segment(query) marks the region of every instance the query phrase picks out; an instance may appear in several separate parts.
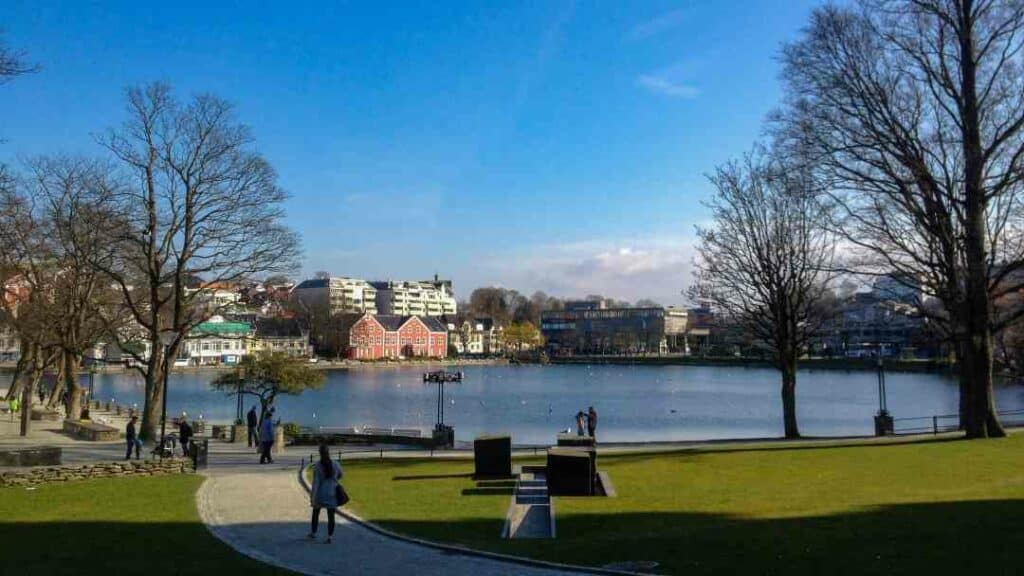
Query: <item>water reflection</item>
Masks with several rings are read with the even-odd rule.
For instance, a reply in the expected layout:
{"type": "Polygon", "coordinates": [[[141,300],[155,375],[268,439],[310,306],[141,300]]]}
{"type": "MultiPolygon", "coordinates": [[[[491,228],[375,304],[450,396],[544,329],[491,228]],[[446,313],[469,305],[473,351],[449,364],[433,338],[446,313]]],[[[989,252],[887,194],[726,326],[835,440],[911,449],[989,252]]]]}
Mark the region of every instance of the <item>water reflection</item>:
{"type": "MultiPolygon", "coordinates": [[[[572,427],[574,413],[593,404],[599,412],[599,436],[610,441],[671,440],[777,436],[783,434],[777,372],[764,368],[676,366],[465,366],[463,383],[446,385],[445,419],[455,427],[457,438],[465,441],[480,433],[512,432],[516,443],[549,443],[556,431],[572,427]]],[[[421,383],[422,367],[330,371],[322,389],[296,397],[281,397],[277,408],[283,419],[309,425],[433,427],[437,405],[436,385],[421,383]]],[[[797,402],[802,433],[809,435],[857,435],[873,433],[872,416],[878,405],[875,374],[871,372],[803,371],[799,374],[797,402]]],[[[887,375],[889,409],[897,417],[956,413],[958,401],[956,381],[946,375],[891,373],[887,375]]],[[[235,417],[235,398],[209,390],[210,371],[172,374],[168,410],[175,414],[183,411],[212,420],[227,421],[235,417]]],[[[98,374],[95,381],[97,397],[129,404],[142,402],[144,380],[134,371],[98,374]]],[[[1000,409],[1024,409],[1024,386],[1010,385],[996,389],[1000,409]]],[[[245,410],[254,402],[248,398],[245,410]]]]}

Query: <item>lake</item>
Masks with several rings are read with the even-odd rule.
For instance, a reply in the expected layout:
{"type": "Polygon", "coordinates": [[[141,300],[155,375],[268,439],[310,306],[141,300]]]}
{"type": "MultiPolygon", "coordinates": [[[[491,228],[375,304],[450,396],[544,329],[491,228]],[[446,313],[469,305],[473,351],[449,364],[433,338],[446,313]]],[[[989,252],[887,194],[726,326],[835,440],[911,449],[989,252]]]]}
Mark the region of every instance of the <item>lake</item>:
{"type": "MultiPolygon", "coordinates": [[[[465,372],[464,382],[446,385],[445,421],[454,426],[457,440],[469,440],[480,433],[511,433],[516,444],[550,444],[556,432],[574,426],[574,413],[593,404],[599,413],[598,437],[605,441],[685,440],[779,436],[783,434],[778,372],[767,368],[707,366],[487,366],[447,367],[465,372]]],[[[295,397],[280,397],[276,403],[281,420],[316,426],[364,426],[432,428],[436,418],[437,386],[420,381],[425,367],[330,370],[321,389],[295,397]]],[[[876,373],[816,370],[799,372],[797,391],[798,416],[802,434],[817,436],[872,435],[872,417],[878,407],[876,373]]],[[[958,399],[956,380],[944,374],[887,373],[888,406],[895,418],[957,413],[958,399]]],[[[171,375],[168,409],[172,415],[185,411],[208,420],[229,421],[235,417],[235,397],[213,392],[207,386],[213,372],[181,372],[171,375]]],[[[96,374],[96,397],[129,405],[142,402],[143,380],[133,371],[96,374]]],[[[1004,385],[996,388],[999,410],[1024,409],[1024,385],[1004,385]]],[[[246,411],[254,400],[246,399],[246,411]]]]}

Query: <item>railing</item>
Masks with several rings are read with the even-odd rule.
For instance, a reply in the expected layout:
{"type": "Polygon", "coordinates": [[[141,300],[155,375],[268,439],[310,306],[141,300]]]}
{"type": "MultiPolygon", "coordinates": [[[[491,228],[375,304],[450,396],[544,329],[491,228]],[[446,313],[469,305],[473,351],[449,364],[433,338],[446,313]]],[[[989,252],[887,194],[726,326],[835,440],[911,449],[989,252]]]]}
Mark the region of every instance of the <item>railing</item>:
{"type": "MultiPolygon", "coordinates": [[[[899,434],[916,434],[929,433],[936,434],[960,430],[960,416],[956,413],[922,417],[894,418],[894,433],[899,434]]],[[[997,415],[1005,425],[1014,426],[1024,426],[1024,409],[997,411],[997,415]]]]}

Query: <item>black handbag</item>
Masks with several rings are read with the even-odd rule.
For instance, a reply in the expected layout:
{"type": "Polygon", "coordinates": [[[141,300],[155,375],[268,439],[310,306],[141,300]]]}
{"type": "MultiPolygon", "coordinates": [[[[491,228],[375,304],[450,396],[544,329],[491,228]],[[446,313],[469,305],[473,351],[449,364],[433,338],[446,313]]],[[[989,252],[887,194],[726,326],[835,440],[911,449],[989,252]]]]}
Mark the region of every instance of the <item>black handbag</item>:
{"type": "Polygon", "coordinates": [[[341,484],[340,483],[336,485],[335,492],[336,502],[339,507],[343,506],[349,502],[350,498],[349,496],[341,484]]]}

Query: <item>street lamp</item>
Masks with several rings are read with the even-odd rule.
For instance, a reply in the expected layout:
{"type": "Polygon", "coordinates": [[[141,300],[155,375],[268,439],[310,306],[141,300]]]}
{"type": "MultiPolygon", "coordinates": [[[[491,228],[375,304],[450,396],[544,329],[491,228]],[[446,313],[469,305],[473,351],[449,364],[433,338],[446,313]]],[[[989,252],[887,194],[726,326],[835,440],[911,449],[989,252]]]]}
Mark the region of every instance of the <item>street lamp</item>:
{"type": "Polygon", "coordinates": [[[882,355],[882,347],[880,343],[878,347],[877,370],[879,402],[879,411],[875,418],[875,428],[876,436],[886,436],[894,434],[894,420],[887,408],[887,396],[884,367],[882,355]]]}
{"type": "Polygon", "coordinates": [[[160,342],[164,349],[164,361],[161,422],[161,434],[159,448],[160,459],[163,459],[165,448],[166,421],[169,371],[171,366],[170,355],[170,348],[178,338],[179,334],[176,330],[167,329],[160,331],[159,336],[160,342]]]}

